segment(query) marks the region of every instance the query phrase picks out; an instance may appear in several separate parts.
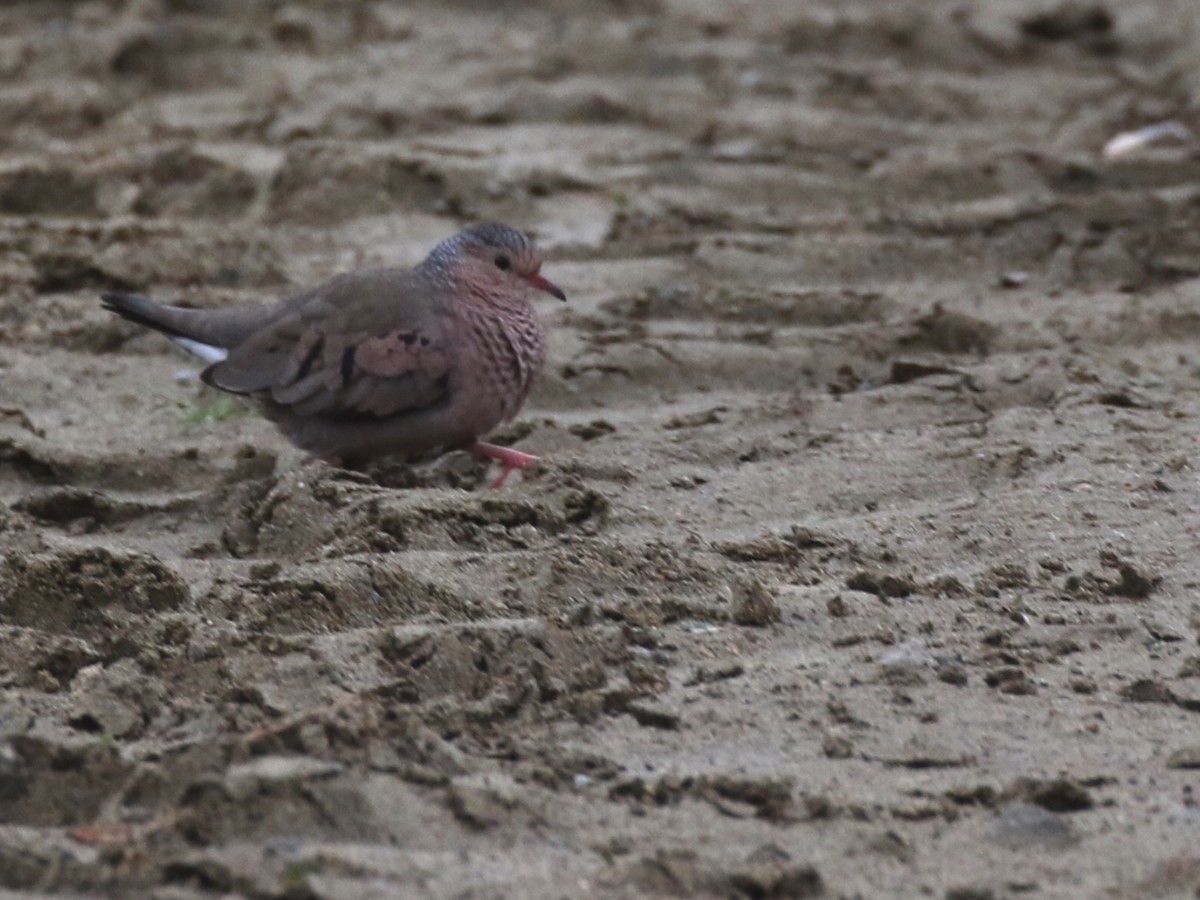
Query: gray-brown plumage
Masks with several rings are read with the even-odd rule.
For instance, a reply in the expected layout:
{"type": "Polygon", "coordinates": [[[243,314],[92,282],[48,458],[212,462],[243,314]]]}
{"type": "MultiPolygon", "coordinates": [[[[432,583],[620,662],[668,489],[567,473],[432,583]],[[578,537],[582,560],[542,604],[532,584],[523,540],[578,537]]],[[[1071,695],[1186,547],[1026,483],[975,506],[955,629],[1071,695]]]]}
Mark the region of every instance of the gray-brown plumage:
{"type": "Polygon", "coordinates": [[[414,457],[435,449],[475,445],[476,452],[505,463],[504,476],[536,459],[517,451],[479,442],[478,438],[519,411],[543,366],[546,354],[545,332],[528,297],[532,287],[565,300],[563,292],[539,275],[543,257],[530,238],[507,225],[487,224],[470,227],[442,242],[415,269],[385,268],[360,270],[341,275],[311,290],[265,306],[207,311],[166,305],[142,297],[111,293],[103,295],[104,306],[122,317],[164,333],[211,362],[200,377],[210,386],[254,398],[264,412],[294,444],[325,459],[354,460],[390,454],[414,457]]]}

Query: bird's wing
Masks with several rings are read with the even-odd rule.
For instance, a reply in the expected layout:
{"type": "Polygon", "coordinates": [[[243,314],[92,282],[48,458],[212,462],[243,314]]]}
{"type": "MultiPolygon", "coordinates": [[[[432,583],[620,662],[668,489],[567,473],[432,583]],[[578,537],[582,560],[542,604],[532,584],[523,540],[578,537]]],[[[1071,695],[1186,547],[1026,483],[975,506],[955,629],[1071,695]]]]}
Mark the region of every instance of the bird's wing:
{"type": "Polygon", "coordinates": [[[365,270],[341,276],[314,290],[283,303],[279,315],[230,351],[228,358],[207,368],[202,377],[206,383],[227,391],[255,395],[291,409],[297,415],[356,415],[386,417],[435,405],[446,398],[451,361],[445,339],[445,320],[434,298],[414,273],[397,270],[365,270]]]}

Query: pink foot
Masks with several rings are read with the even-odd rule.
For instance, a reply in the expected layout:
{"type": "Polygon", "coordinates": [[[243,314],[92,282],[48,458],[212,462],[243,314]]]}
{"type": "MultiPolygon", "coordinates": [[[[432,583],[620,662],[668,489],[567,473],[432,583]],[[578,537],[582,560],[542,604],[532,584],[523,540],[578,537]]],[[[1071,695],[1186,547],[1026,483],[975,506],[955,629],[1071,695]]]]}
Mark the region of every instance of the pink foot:
{"type": "Polygon", "coordinates": [[[495,489],[501,488],[509,474],[514,470],[523,469],[538,462],[539,457],[509,448],[480,441],[476,441],[473,450],[477,458],[498,460],[504,467],[503,472],[493,485],[495,489]]]}

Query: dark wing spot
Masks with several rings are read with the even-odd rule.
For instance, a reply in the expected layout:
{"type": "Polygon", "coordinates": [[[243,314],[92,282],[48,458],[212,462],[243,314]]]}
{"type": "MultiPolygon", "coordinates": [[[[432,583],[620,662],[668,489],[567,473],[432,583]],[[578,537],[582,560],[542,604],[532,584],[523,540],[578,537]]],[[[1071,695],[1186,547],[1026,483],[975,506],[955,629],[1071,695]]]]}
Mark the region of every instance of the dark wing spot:
{"type": "Polygon", "coordinates": [[[298,381],[303,379],[311,372],[312,368],[321,352],[323,348],[323,340],[317,340],[310,349],[299,366],[295,380],[298,381]]]}
{"type": "Polygon", "coordinates": [[[352,380],[354,375],[355,361],[355,346],[349,346],[343,351],[341,362],[341,376],[343,388],[348,387],[352,380]]]}
{"type": "Polygon", "coordinates": [[[406,346],[411,346],[417,339],[417,335],[412,332],[406,332],[398,335],[406,346]]]}

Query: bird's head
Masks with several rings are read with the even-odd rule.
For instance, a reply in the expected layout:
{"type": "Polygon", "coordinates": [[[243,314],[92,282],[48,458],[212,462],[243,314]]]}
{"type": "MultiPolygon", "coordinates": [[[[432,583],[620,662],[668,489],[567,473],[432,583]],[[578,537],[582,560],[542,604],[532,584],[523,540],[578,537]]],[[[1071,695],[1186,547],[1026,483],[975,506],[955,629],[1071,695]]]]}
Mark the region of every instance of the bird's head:
{"type": "Polygon", "coordinates": [[[444,269],[458,282],[487,295],[519,293],[521,297],[529,286],[566,301],[566,297],[562,290],[540,275],[543,257],[533,240],[522,232],[505,225],[488,223],[472,226],[445,240],[434,249],[426,263],[444,269]]]}

